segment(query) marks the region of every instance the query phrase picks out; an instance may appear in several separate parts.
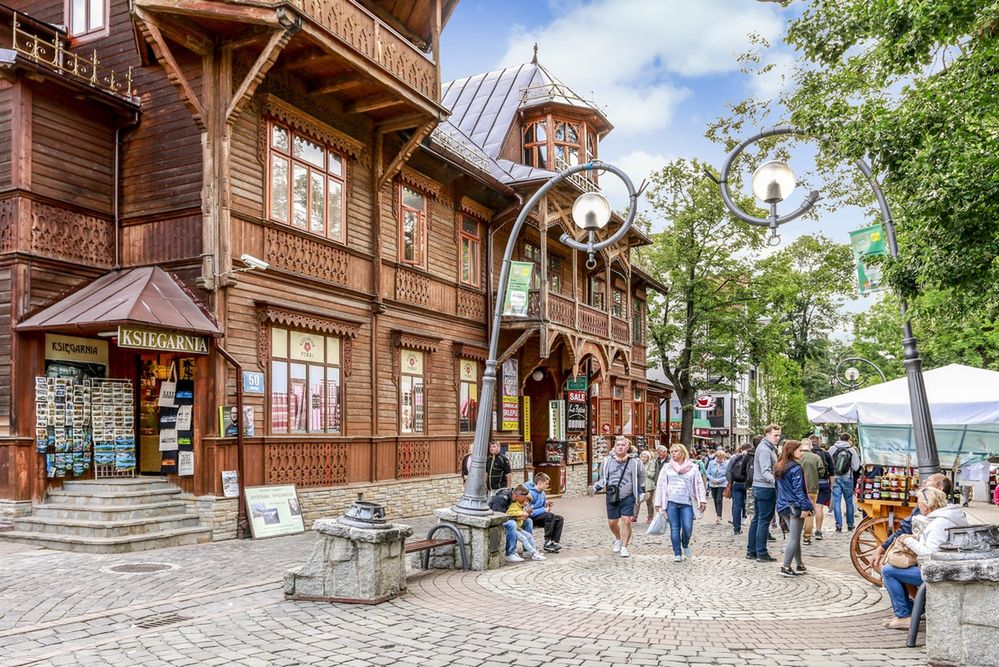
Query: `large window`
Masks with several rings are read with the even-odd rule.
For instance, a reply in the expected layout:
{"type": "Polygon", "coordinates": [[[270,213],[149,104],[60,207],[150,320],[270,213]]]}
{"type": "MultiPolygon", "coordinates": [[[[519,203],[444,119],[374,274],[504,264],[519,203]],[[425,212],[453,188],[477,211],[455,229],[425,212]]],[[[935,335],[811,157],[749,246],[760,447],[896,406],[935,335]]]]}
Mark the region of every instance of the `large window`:
{"type": "MultiPolygon", "coordinates": [[[[586,161],[596,160],[598,137],[591,127],[578,120],[547,115],[543,117],[532,119],[525,123],[522,136],[523,156],[523,163],[537,168],[561,171],[586,161]]],[[[588,171],[570,178],[596,183],[595,171],[588,171]]]]}
{"type": "Polygon", "coordinates": [[[560,171],[580,163],[580,157],[583,152],[582,147],[582,133],[580,123],[559,120],[555,120],[554,145],[555,169],[560,171]]]}
{"type": "Polygon", "coordinates": [[[108,0],[67,0],[69,35],[75,38],[86,36],[103,31],[107,26],[108,0]]]}
{"type": "Polygon", "coordinates": [[[403,349],[399,352],[401,356],[400,391],[400,433],[405,434],[426,433],[426,413],[424,363],[424,353],[417,350],[403,349]]]}
{"type": "Polygon", "coordinates": [[[548,270],[549,292],[561,293],[562,289],[562,258],[556,255],[549,255],[547,263],[548,265],[548,270]]]}
{"type": "Polygon", "coordinates": [[[341,339],[338,337],[274,327],[271,331],[270,433],[342,433],[341,339]]]}
{"type": "Polygon", "coordinates": [[[466,215],[462,215],[460,233],[460,283],[476,288],[481,286],[481,250],[480,223],[476,219],[466,215]]]}
{"type": "Polygon", "coordinates": [[[644,344],[645,340],[645,328],[644,305],[642,301],[635,301],[632,308],[633,330],[633,343],[637,345],[644,344]]]}
{"type": "Polygon", "coordinates": [[[590,276],[588,280],[588,302],[590,306],[603,310],[605,309],[604,300],[604,289],[605,281],[595,276],[590,276]]]}
{"type": "Polygon", "coordinates": [[[269,151],[269,218],[343,243],[345,234],[344,178],[345,162],[340,154],[278,122],[271,121],[269,151]]]}
{"type": "Polygon", "coordinates": [[[400,253],[399,262],[424,267],[425,265],[426,231],[427,227],[427,200],[426,196],[405,186],[401,186],[400,237],[399,241],[400,253]]]}
{"type": "Polygon", "coordinates": [[[478,381],[479,375],[478,362],[468,359],[459,359],[459,433],[465,433],[474,432],[476,423],[478,402],[478,381]]]}

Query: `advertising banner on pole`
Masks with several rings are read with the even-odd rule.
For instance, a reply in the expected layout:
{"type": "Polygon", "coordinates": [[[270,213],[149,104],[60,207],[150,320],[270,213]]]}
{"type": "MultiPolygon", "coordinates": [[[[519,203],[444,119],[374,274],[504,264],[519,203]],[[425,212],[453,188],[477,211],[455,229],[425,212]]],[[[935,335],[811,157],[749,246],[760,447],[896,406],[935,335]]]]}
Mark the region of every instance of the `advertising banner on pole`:
{"type": "Polygon", "coordinates": [[[862,296],[883,289],[881,284],[882,274],[880,267],[867,265],[867,258],[874,256],[883,256],[887,254],[884,231],[882,224],[877,224],[850,232],[851,247],[856,269],[858,282],[858,290],[862,296]]]}
{"type": "Polygon", "coordinates": [[[534,266],[531,262],[522,262],[512,261],[507,284],[503,312],[504,316],[526,317],[528,315],[529,295],[532,273],[534,266]]]}

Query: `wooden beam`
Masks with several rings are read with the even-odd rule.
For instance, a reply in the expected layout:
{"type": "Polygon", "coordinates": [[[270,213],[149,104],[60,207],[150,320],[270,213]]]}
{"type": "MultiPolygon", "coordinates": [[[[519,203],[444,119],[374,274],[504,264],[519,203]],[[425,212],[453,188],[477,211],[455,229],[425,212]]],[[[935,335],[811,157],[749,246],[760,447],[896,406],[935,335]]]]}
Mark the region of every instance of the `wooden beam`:
{"type": "Polygon", "coordinates": [[[519,348],[523,346],[532,335],[539,330],[535,327],[526,330],[501,354],[497,361],[497,364],[502,364],[512,356],[519,348]]]}
{"type": "Polygon", "coordinates": [[[187,25],[181,26],[176,25],[168,21],[157,22],[157,27],[164,36],[200,56],[206,55],[213,47],[213,40],[206,34],[194,28],[187,25]]]}
{"type": "Polygon", "coordinates": [[[191,113],[196,124],[202,132],[207,128],[207,117],[204,107],[190,85],[176,61],[165,39],[156,22],[140,8],[136,7],[133,10],[139,21],[140,30],[156,56],[166,71],[168,79],[180,92],[183,101],[191,113]]]}
{"type": "Polygon", "coordinates": [[[380,190],[402,167],[422,140],[427,136],[436,124],[435,122],[428,122],[416,129],[382,173],[379,177],[376,183],[376,190],[380,190]]]}
{"type": "Polygon", "coordinates": [[[348,113],[364,113],[370,111],[403,104],[405,101],[397,96],[389,94],[380,94],[360,99],[351,104],[345,105],[345,111],[348,113]]]}
{"type": "Polygon", "coordinates": [[[425,114],[409,114],[407,115],[398,117],[376,124],[375,128],[375,132],[386,133],[410,129],[418,127],[427,122],[427,118],[425,114]]]}
{"type": "Polygon", "coordinates": [[[233,50],[234,52],[246,47],[254,45],[272,34],[272,30],[265,27],[256,27],[251,29],[246,33],[237,39],[225,42],[224,46],[233,50]]]}
{"type": "Polygon", "coordinates": [[[312,66],[338,62],[339,58],[334,55],[326,53],[314,53],[294,61],[285,63],[282,68],[284,70],[294,70],[312,66]]]}
{"type": "Polygon", "coordinates": [[[255,91],[277,59],[282,49],[298,31],[301,25],[301,19],[297,16],[293,22],[274,32],[232,98],[225,113],[225,123],[231,123],[242,111],[250,101],[255,91]]]}
{"type": "Polygon", "coordinates": [[[350,73],[329,78],[323,83],[309,90],[309,95],[324,95],[344,90],[360,85],[366,81],[364,77],[358,73],[350,73]]]}

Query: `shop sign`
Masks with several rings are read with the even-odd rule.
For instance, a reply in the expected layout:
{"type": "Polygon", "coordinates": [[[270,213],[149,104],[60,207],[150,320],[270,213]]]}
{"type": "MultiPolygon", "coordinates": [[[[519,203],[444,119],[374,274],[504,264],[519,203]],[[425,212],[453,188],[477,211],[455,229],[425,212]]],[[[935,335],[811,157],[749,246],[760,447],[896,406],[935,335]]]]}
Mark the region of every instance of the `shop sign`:
{"type": "Polygon", "coordinates": [[[465,382],[477,382],[478,378],[478,364],[476,361],[467,359],[461,359],[460,363],[459,380],[465,382]]]}
{"type": "Polygon", "coordinates": [[[565,402],[560,400],[551,400],[549,403],[549,438],[561,441],[565,440],[566,429],[565,420],[565,402]]]}
{"type": "Polygon", "coordinates": [[[850,232],[851,245],[856,269],[859,293],[863,295],[883,289],[881,284],[882,278],[882,272],[880,267],[867,265],[867,258],[874,256],[883,256],[887,254],[883,228],[881,223],[850,232]]]}
{"type": "Polygon", "coordinates": [[[156,350],[170,352],[179,352],[201,354],[208,354],[209,350],[207,337],[177,332],[164,332],[119,325],[118,334],[118,347],[156,350]]]}
{"type": "Polygon", "coordinates": [[[573,433],[585,431],[586,427],[586,403],[575,402],[569,401],[566,407],[566,431],[573,433]]]}
{"type": "Polygon", "coordinates": [[[503,311],[504,316],[526,317],[528,315],[529,297],[532,273],[534,266],[531,262],[522,262],[512,261],[510,266],[503,311]]]}
{"type": "Polygon", "coordinates": [[[246,394],[265,394],[264,379],[264,372],[243,371],[242,377],[243,385],[243,392],[246,394]]]}
{"type": "Polygon", "coordinates": [[[572,403],[585,403],[587,399],[585,391],[573,390],[567,391],[567,400],[572,403]]]}
{"type": "Polygon", "coordinates": [[[108,343],[105,341],[85,338],[46,334],[45,339],[45,359],[108,365],[108,343]]]}
{"type": "Polygon", "coordinates": [[[325,361],[325,340],[323,336],[305,332],[291,331],[290,338],[289,358],[297,360],[310,361],[322,363],[325,361]]]}
{"type": "Polygon", "coordinates": [[[520,399],[516,396],[502,396],[502,426],[501,430],[508,431],[512,430],[514,431],[518,430],[520,426],[519,413],[519,407],[520,399]]]}
{"type": "Polygon", "coordinates": [[[586,391],[588,387],[588,380],[586,376],[576,376],[568,378],[566,390],[573,391],[586,391]]]}
{"type": "Polygon", "coordinates": [[[729,437],[729,428],[694,428],[694,435],[705,437],[729,437]]]}
{"type": "Polygon", "coordinates": [[[711,395],[704,395],[696,398],[694,408],[698,410],[708,410],[706,411],[714,410],[717,404],[716,397],[711,395]]]}

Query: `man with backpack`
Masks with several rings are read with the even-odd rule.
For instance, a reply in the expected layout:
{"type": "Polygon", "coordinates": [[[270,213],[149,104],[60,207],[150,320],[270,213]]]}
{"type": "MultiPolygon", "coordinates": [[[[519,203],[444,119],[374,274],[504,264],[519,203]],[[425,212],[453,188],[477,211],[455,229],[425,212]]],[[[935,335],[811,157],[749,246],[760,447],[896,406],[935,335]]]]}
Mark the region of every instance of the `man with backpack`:
{"type": "Polygon", "coordinates": [[[731,461],[728,467],[727,477],[731,487],[732,509],[732,521],[735,535],[741,534],[741,528],[746,502],[746,490],[753,459],[751,454],[752,446],[748,442],[740,448],[739,452],[731,461]]]}
{"type": "Polygon", "coordinates": [[[854,500],[855,475],[860,469],[860,458],[859,453],[851,443],[851,436],[847,433],[842,433],[837,442],[830,448],[829,453],[832,460],[833,479],[832,488],[832,500],[836,532],[842,532],[843,526],[843,519],[841,507],[841,498],[845,498],[846,506],[846,522],[848,531],[854,531],[855,511],[854,500]]]}
{"type": "Polygon", "coordinates": [[[822,529],[825,515],[831,500],[833,472],[833,464],[832,459],[828,452],[822,448],[819,436],[813,434],[809,436],[812,446],[811,451],[821,458],[826,473],[825,477],[820,477],[818,494],[813,504],[815,508],[814,523],[814,536],[816,540],[823,540],[822,529]]]}

